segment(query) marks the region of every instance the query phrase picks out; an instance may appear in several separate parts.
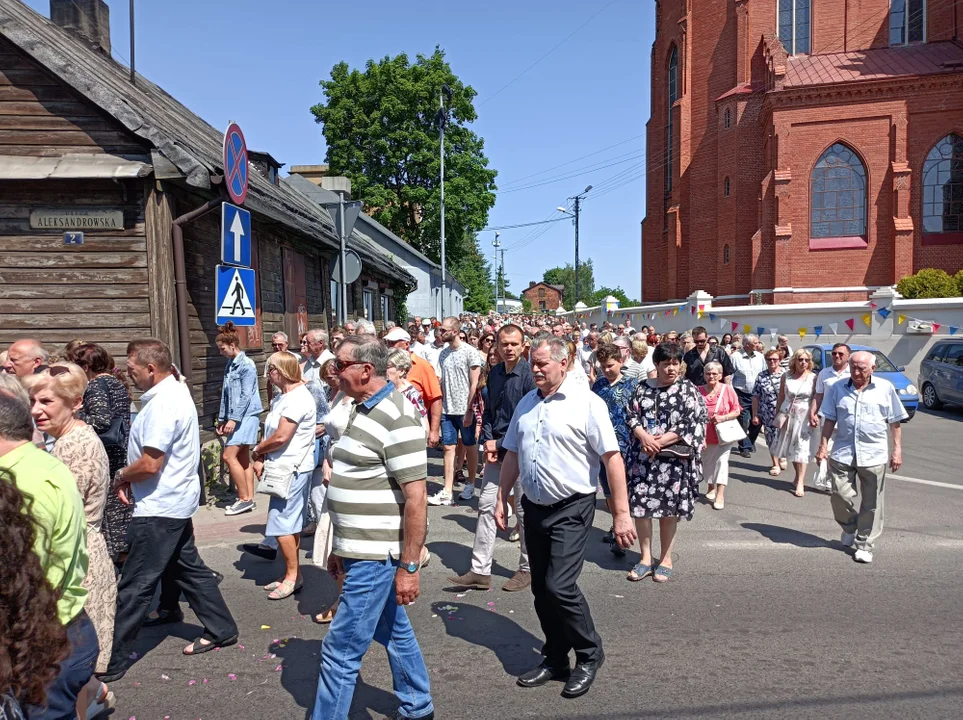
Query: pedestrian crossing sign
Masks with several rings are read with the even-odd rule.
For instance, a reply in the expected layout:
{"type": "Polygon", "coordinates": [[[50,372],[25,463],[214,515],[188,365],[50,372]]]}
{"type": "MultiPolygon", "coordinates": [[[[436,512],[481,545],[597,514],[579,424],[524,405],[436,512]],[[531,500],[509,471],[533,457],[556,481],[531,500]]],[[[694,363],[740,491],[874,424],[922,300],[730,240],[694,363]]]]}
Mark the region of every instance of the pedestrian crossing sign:
{"type": "Polygon", "coordinates": [[[216,322],[220,325],[230,321],[239,327],[256,325],[256,277],[254,269],[218,265],[216,269],[216,322]]]}

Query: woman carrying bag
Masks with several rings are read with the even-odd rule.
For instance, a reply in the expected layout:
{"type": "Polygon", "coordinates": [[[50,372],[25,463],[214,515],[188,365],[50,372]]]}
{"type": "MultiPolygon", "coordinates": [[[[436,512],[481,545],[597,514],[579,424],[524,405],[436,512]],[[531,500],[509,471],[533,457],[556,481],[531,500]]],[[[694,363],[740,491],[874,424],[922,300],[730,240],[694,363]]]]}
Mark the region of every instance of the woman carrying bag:
{"type": "Polygon", "coordinates": [[[812,356],[807,349],[798,349],[792,356],[788,371],[782,375],[777,406],[779,411],[775,422],[781,433],[773,452],[775,456],[786,459],[793,464],[795,472],[794,493],[795,497],[803,497],[806,468],[812,453],[810,445],[813,426],[810,417],[809,408],[814,393],[816,376],[812,371],[812,356]]]}
{"type": "Polygon", "coordinates": [[[285,575],[279,580],[265,586],[270,600],[282,600],[301,590],[303,583],[298,564],[298,553],[311,477],[314,466],[315,434],[317,415],[315,400],[303,382],[297,358],[291,352],[283,351],[272,354],[267,362],[268,380],[281,390],[274,398],[265,421],[264,438],[253,450],[254,470],[260,480],[257,491],[270,496],[268,517],[265,535],[276,537],[285,565],[285,575]]]}
{"type": "Polygon", "coordinates": [[[730,452],[734,444],[746,435],[736,420],[742,412],[739,399],[732,386],[722,382],[723,369],[720,363],[713,361],[705,365],[704,370],[705,385],[699,387],[708,411],[708,423],[706,429],[706,445],[702,455],[704,479],[707,483],[706,499],[713,503],[713,509],[720,510],[724,509],[725,493],[728,481],[728,468],[730,452]]]}

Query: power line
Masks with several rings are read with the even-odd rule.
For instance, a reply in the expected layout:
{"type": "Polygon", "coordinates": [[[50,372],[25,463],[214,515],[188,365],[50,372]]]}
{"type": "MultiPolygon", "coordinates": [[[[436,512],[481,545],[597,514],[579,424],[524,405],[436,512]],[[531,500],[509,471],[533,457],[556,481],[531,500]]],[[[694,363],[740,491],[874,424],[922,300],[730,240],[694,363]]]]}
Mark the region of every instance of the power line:
{"type": "Polygon", "coordinates": [[[597,17],[619,0],[612,0],[603,7],[582,24],[578,27],[562,40],[502,87],[479,103],[478,107],[482,106],[498,95],[535,67],[572,37],[589,24],[597,17]]]}
{"type": "MultiPolygon", "coordinates": [[[[96,27],[96,24],[90,16],[85,12],[81,6],[77,4],[76,0],[71,0],[71,3],[76,7],[79,12],[87,18],[88,22],[90,22],[92,27],[96,27]]],[[[131,61],[122,54],[111,43],[111,52],[116,55],[126,63],[128,67],[130,67],[131,61]]]]}
{"type": "Polygon", "coordinates": [[[643,133],[593,152],[574,159],[532,174],[520,177],[510,181],[506,181],[505,185],[510,186],[515,185],[530,178],[536,177],[557,169],[574,163],[589,157],[595,156],[599,154],[628,143],[645,136],[643,133]]]}
{"type": "Polygon", "coordinates": [[[512,225],[494,226],[484,228],[479,232],[490,231],[497,231],[527,227],[552,223],[555,223],[565,219],[565,217],[560,217],[558,218],[512,225]]]}
{"type": "Polygon", "coordinates": [[[600,161],[602,164],[596,163],[597,166],[588,166],[589,169],[585,169],[565,175],[545,179],[540,181],[517,187],[496,191],[495,195],[512,193],[535,188],[583,176],[598,171],[636,160],[645,156],[645,152],[641,152],[634,155],[620,160],[616,160],[612,162],[600,161]]]}

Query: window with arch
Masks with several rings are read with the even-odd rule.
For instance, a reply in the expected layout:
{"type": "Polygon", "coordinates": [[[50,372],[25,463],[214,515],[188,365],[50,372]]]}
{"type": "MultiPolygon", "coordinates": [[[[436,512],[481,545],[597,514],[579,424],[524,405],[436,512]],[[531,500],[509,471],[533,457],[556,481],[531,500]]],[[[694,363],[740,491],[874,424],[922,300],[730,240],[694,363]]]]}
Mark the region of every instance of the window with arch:
{"type": "Polygon", "coordinates": [[[724,114],[724,128],[729,129],[731,125],[731,112],[730,108],[726,108],[724,114]]]}
{"type": "Polygon", "coordinates": [[[922,183],[923,198],[922,211],[923,241],[935,244],[950,242],[963,242],[963,136],[952,133],[939,140],[927,156],[923,166],[922,183]]]}
{"type": "Polygon", "coordinates": [[[727,175],[724,180],[724,197],[730,197],[730,179],[727,175]]]}
{"type": "Polygon", "coordinates": [[[925,42],[925,0],[891,0],[890,4],[889,25],[889,37],[891,46],[925,42]]]}
{"type": "Polygon", "coordinates": [[[810,8],[811,0],[779,0],[777,18],[779,38],[787,52],[791,55],[810,53],[810,39],[811,17],[810,8]]]}
{"type": "Polygon", "coordinates": [[[730,248],[727,243],[724,247],[723,256],[723,261],[725,265],[728,265],[730,261],[730,248]]]}
{"type": "Polygon", "coordinates": [[[673,153],[674,139],[673,112],[672,108],[678,97],[678,48],[674,45],[669,55],[667,67],[667,107],[664,176],[665,194],[667,195],[672,192],[673,172],[673,153]]]}
{"type": "Polygon", "coordinates": [[[811,176],[810,247],[815,249],[822,248],[862,247],[866,246],[867,216],[867,191],[866,170],[861,160],[852,149],[841,143],[835,143],[823,153],[816,163],[811,176]]]}

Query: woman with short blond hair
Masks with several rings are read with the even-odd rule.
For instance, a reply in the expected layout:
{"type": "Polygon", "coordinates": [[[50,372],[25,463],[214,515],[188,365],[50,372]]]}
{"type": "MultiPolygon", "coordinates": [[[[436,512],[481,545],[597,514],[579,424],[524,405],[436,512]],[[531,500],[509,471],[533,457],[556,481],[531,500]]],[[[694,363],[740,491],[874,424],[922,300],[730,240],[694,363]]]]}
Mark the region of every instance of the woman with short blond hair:
{"type": "Polygon", "coordinates": [[[811,353],[805,349],[799,349],[792,354],[787,372],[782,375],[777,403],[779,410],[776,421],[781,434],[772,453],[779,458],[784,458],[793,464],[795,472],[795,479],[793,492],[796,497],[803,497],[806,467],[812,454],[810,444],[813,424],[810,420],[809,408],[814,392],[816,376],[812,371],[813,363],[811,353]]]}

